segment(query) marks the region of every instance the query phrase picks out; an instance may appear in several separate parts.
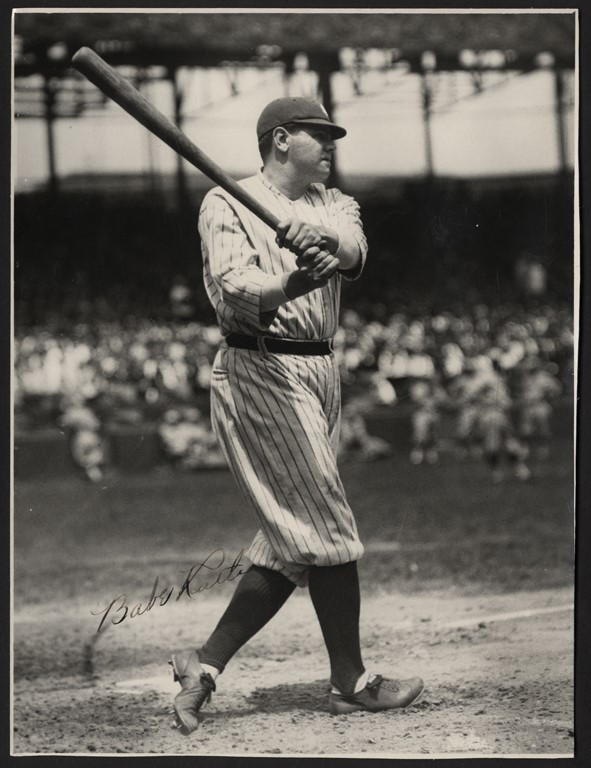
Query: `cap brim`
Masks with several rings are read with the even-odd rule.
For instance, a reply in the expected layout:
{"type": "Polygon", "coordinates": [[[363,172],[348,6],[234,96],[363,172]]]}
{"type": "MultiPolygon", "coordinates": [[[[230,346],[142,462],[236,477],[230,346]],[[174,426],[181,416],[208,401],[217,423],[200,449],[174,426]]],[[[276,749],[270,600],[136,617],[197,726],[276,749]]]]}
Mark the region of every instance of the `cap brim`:
{"type": "Polygon", "coordinates": [[[338,139],[342,138],[347,135],[347,131],[342,127],[321,118],[307,118],[305,119],[293,119],[288,121],[289,123],[305,125],[307,124],[324,126],[329,129],[333,138],[338,139]]]}

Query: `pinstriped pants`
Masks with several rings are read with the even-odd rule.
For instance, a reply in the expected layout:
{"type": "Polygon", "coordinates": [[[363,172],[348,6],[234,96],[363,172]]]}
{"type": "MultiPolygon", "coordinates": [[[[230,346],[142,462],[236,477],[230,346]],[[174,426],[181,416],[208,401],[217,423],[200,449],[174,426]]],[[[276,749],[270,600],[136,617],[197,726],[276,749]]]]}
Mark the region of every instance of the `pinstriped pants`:
{"type": "Polygon", "coordinates": [[[213,366],[211,383],[212,425],[232,472],[245,498],[257,513],[260,528],[246,554],[254,564],[279,571],[299,586],[306,586],[308,567],[337,565],[360,559],[363,551],[353,514],[346,500],[336,461],[340,416],[340,379],[334,356],[299,356],[280,354],[263,355],[257,351],[234,349],[222,344],[213,366]]]}

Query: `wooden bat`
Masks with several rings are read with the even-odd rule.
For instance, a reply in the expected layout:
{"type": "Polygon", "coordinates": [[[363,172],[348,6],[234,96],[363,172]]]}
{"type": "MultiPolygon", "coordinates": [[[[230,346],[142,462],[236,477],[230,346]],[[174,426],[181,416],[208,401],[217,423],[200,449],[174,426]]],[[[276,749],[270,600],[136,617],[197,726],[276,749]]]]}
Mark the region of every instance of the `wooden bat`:
{"type": "Polygon", "coordinates": [[[73,55],[72,65],[104,93],[176,152],[220,186],[275,231],[280,220],[262,205],[201,150],[164,115],[124,78],[120,75],[95,52],[87,47],[82,47],[73,55]]]}

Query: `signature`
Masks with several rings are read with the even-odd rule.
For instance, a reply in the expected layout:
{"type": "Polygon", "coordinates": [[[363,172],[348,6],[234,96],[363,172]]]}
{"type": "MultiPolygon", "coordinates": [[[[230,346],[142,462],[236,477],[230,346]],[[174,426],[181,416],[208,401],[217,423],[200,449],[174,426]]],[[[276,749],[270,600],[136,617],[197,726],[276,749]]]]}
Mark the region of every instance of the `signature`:
{"type": "Polygon", "coordinates": [[[97,631],[98,634],[109,623],[115,625],[120,624],[128,618],[133,618],[145,614],[155,606],[164,606],[172,599],[178,601],[184,594],[191,599],[197,594],[205,591],[225,582],[231,582],[244,573],[242,558],[244,554],[243,548],[230,565],[224,566],[226,555],[223,549],[219,548],[210,553],[203,561],[195,563],[188,571],[181,571],[185,576],[184,580],[180,586],[176,585],[160,588],[158,575],[155,580],[148,601],[144,603],[140,602],[131,606],[128,602],[128,597],[126,593],[121,594],[114,598],[102,609],[98,611],[91,610],[91,614],[97,616],[102,615],[97,631]],[[198,575],[204,573],[208,575],[207,581],[196,584],[195,580],[198,575]]]}

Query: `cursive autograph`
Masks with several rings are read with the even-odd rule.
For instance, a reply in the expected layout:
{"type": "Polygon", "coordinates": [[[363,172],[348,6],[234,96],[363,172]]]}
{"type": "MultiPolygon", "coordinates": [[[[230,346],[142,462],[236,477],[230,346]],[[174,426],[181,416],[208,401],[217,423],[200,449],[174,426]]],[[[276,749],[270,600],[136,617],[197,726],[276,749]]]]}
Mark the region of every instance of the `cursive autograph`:
{"type": "Polygon", "coordinates": [[[145,614],[155,606],[164,606],[174,597],[176,602],[184,595],[190,598],[223,583],[233,581],[245,572],[246,564],[241,561],[245,550],[240,551],[231,564],[224,566],[226,555],[223,549],[219,548],[211,552],[203,561],[195,563],[186,573],[184,580],[180,586],[167,586],[160,589],[158,575],[154,582],[149,599],[146,603],[138,603],[132,606],[128,605],[128,596],[124,593],[119,595],[109,602],[106,607],[98,611],[91,610],[91,614],[97,616],[102,615],[97,631],[98,634],[109,623],[113,625],[121,624],[124,620],[145,614]],[[199,574],[206,574],[207,578],[205,582],[196,583],[196,579],[199,574]]]}

